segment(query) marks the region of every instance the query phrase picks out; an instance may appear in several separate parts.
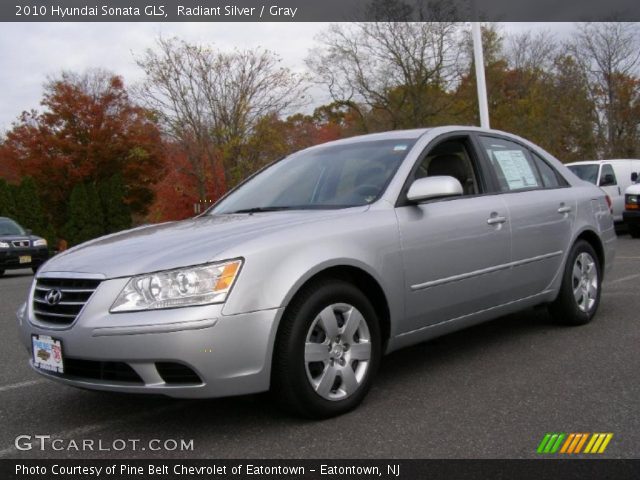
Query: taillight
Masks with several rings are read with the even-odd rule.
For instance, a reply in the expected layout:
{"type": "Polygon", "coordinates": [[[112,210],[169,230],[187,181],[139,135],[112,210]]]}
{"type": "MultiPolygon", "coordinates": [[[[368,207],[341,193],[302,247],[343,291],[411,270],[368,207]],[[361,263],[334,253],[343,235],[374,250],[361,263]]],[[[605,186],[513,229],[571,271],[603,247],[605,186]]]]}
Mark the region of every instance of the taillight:
{"type": "Polygon", "coordinates": [[[611,214],[613,214],[613,206],[611,197],[609,195],[605,195],[606,201],[609,208],[611,214]]]}

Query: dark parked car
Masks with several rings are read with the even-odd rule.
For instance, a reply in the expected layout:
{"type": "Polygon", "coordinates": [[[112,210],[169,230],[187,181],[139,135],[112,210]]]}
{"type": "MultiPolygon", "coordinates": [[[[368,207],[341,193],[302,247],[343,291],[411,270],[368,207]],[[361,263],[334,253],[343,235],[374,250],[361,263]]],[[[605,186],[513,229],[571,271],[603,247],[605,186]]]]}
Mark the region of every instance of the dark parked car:
{"type": "Polygon", "coordinates": [[[40,237],[32,235],[30,231],[23,228],[17,223],[9,218],[4,217],[0,217],[0,276],[2,276],[6,270],[15,269],[31,268],[35,274],[40,265],[46,261],[49,255],[48,250],[47,241],[40,237]]]}

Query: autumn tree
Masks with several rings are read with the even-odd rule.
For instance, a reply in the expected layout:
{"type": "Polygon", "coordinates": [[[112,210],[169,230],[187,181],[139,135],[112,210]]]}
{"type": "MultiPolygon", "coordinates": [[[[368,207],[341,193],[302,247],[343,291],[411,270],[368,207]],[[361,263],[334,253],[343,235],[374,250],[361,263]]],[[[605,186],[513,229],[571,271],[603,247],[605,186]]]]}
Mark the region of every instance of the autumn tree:
{"type": "Polygon", "coordinates": [[[264,116],[279,115],[304,102],[303,78],[282,66],[280,58],[270,51],[260,49],[223,51],[207,46],[190,44],[181,40],[159,38],[155,49],[149,49],[136,61],[146,75],[139,92],[147,107],[156,112],[166,134],[183,149],[189,164],[188,174],[195,179],[199,198],[203,201],[209,193],[217,196],[255,169],[245,152],[246,141],[264,116]],[[212,182],[214,188],[207,188],[212,182]]]}
{"type": "Polygon", "coordinates": [[[589,80],[590,92],[597,107],[597,124],[599,132],[607,142],[600,147],[600,153],[606,157],[623,156],[629,152],[628,137],[631,128],[637,128],[640,122],[637,116],[629,118],[634,112],[634,102],[638,95],[637,85],[636,81],[640,64],[640,28],[637,23],[625,22],[578,23],[576,33],[568,46],[589,80]]]}
{"type": "Polygon", "coordinates": [[[66,211],[71,191],[80,183],[98,183],[117,174],[121,175],[127,191],[127,203],[135,214],[144,214],[151,201],[152,187],[162,173],[162,140],[154,118],[148,111],[132,102],[121,78],[102,71],[91,71],[83,75],[64,73],[46,84],[42,102],[42,111],[25,112],[7,134],[3,147],[6,155],[15,160],[20,176],[32,176],[45,209],[57,228],[67,220],[60,213],[66,211]]]}
{"type": "MultiPolygon", "coordinates": [[[[317,38],[319,46],[312,50],[307,60],[307,64],[319,82],[327,88],[333,101],[360,110],[365,131],[416,127],[434,125],[451,104],[451,98],[448,93],[458,79],[461,50],[459,25],[451,21],[389,22],[384,21],[371,23],[333,24],[317,38]]],[[[395,2],[395,8],[403,7],[395,2]]]]}

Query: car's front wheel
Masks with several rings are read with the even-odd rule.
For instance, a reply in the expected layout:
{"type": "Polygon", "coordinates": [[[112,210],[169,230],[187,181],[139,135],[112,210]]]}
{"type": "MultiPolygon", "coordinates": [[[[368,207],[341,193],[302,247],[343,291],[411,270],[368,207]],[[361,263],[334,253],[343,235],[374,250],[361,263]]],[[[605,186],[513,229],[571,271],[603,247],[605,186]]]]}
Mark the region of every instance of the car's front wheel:
{"type": "Polygon", "coordinates": [[[549,310],[555,320],[559,323],[570,325],[583,325],[591,321],[597,310],[600,301],[602,276],[600,265],[597,254],[591,245],[583,240],[579,240],[574,245],[569,255],[566,265],[560,292],[557,298],[550,306],[549,310]]]}
{"type": "Polygon", "coordinates": [[[310,284],[297,295],[288,307],[281,322],[275,347],[272,377],[272,393],[288,410],[307,417],[324,418],[342,414],[356,407],[363,399],[370,387],[380,362],[381,350],[379,324],[377,314],[366,296],[352,284],[339,279],[326,279],[310,284]]]}

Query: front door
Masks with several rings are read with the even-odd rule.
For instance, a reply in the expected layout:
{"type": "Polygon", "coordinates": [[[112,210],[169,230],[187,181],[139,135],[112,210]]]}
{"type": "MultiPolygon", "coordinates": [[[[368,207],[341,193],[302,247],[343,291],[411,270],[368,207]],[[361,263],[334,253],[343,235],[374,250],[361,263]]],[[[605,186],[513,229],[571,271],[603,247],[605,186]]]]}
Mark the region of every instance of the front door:
{"type": "Polygon", "coordinates": [[[468,137],[444,141],[429,149],[418,165],[408,183],[421,176],[438,175],[455,176],[463,186],[465,195],[416,204],[400,204],[396,211],[399,226],[405,274],[406,323],[401,326],[403,333],[464,316],[504,303],[510,253],[510,231],[506,205],[501,195],[488,195],[477,156],[468,137]]]}

